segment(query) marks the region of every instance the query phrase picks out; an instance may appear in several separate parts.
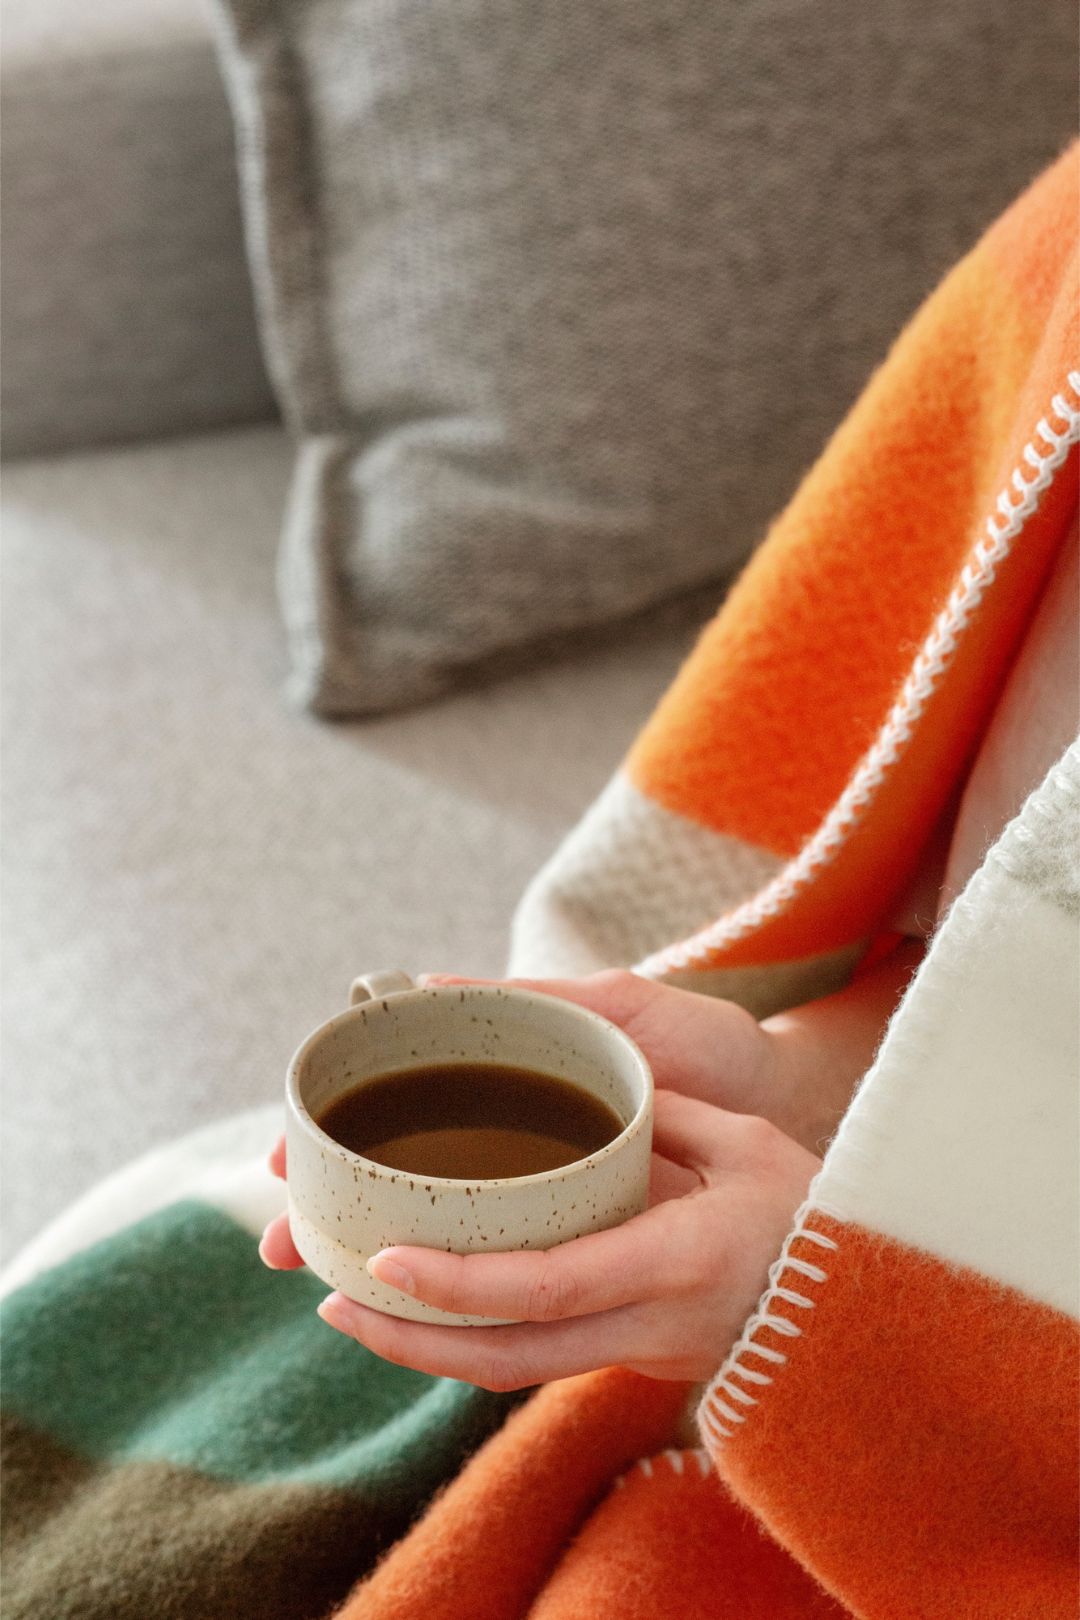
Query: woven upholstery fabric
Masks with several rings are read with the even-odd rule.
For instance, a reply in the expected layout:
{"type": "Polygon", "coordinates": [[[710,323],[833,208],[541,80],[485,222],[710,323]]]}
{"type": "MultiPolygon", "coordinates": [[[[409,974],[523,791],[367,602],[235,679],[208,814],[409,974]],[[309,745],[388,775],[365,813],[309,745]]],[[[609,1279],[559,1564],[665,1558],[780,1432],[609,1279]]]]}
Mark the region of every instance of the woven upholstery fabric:
{"type": "Polygon", "coordinates": [[[3,73],[0,82],[3,211],[2,402],[4,455],[16,457],[270,418],[277,413],[260,351],[243,242],[231,123],[207,18],[200,0],[111,0],[89,7],[72,0],[3,0],[3,73]]]}
{"type": "Polygon", "coordinates": [[[310,1028],[339,1009],[354,974],[382,966],[498,973],[504,964],[510,912],[527,878],[601,785],[684,654],[686,633],[653,627],[418,712],[360,725],[321,726],[280,703],[281,648],[273,594],[273,548],[289,474],[292,447],[277,427],[9,465],[3,483],[4,941],[2,1246],[9,1253],[78,1193],[143,1149],[253,1102],[280,1098],[288,1056],[310,1028]]]}

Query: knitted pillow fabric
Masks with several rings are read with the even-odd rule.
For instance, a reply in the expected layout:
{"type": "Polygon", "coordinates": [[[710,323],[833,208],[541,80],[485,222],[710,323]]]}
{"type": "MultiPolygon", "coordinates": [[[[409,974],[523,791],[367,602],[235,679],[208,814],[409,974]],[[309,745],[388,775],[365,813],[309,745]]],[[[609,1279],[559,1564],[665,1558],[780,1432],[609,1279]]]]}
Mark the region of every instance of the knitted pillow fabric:
{"type": "Polygon", "coordinates": [[[295,699],[331,716],[370,712],[429,697],[462,678],[728,577],[749,552],[905,317],[957,253],[1067,137],[1073,120],[1072,6],[1052,0],[1017,29],[1005,0],[968,0],[947,9],[919,0],[855,11],[841,0],[797,8],[787,0],[655,1],[461,0],[442,6],[407,0],[219,0],[221,48],[235,116],[251,260],[276,389],[300,440],[280,571],[295,699]]]}

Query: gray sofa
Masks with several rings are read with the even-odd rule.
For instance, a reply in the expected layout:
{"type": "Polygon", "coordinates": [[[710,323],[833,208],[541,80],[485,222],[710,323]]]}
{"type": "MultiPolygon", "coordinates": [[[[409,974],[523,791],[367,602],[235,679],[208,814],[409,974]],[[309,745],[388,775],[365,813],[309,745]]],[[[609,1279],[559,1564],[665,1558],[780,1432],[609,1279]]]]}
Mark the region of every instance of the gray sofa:
{"type": "MultiPolygon", "coordinates": [[[[285,650],[274,594],[274,556],[292,457],[261,359],[242,237],[232,133],[207,18],[194,0],[4,0],[3,114],[4,774],[3,1247],[8,1254],[85,1187],[142,1150],[213,1117],[276,1096],[290,1052],[310,1027],[340,1006],[351,975],[377,965],[498,972],[512,907],[526,880],[601,786],[677,665],[690,636],[684,612],[600,637],[580,652],[426,708],[365,724],[321,724],[282,702],[285,650]]],[[[1053,152],[1059,131],[1008,129],[1015,163],[1025,175],[1053,152]]],[[[1047,81],[1071,103],[1073,68],[1051,53],[1047,81]]],[[[923,265],[927,286],[945,266],[923,265]]]]}
{"type": "Polygon", "coordinates": [[[331,726],[287,709],[281,700],[282,638],[273,593],[273,551],[291,453],[282,431],[271,425],[173,442],[26,462],[5,472],[4,960],[3,1236],[9,1250],[88,1184],[141,1150],[201,1121],[276,1095],[291,1051],[310,1027],[339,1008],[354,972],[383,964],[499,972],[512,905],[527,879],[603,782],[678,661],[682,636],[662,633],[606,648],[383,722],[331,726]]]}
{"type": "Polygon", "coordinates": [[[7,6],[4,91],[6,260],[16,284],[5,286],[4,896],[3,1243],[9,1253],[82,1189],[140,1151],[198,1123],[277,1094],[291,1050],[313,1024],[338,1008],[355,971],[385,964],[499,972],[511,909],[526,880],[600,787],[679,661],[688,631],[663,624],[428,708],[374,723],[328,726],[283,703],[284,644],[274,596],[274,557],[292,450],[274,415],[256,338],[243,256],[228,119],[206,24],[195,0],[111,0],[93,10],[52,0],[46,6],[7,6]],[[33,98],[49,97],[69,121],[52,154],[28,153],[33,98]],[[82,231],[70,264],[43,278],[35,325],[32,257],[61,254],[82,231]],[[217,267],[209,287],[189,270],[204,255],[217,267]]]}

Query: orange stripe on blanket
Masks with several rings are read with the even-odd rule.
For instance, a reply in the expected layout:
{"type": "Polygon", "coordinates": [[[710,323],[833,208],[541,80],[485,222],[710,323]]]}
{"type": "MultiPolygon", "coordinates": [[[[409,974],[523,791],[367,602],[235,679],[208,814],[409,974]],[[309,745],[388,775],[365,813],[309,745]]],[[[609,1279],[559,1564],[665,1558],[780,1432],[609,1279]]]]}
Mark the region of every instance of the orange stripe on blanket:
{"type": "Polygon", "coordinates": [[[690,819],[790,859],[820,834],[874,747],[897,732],[891,714],[900,705],[904,743],[888,767],[888,791],[860,795],[860,809],[794,902],[757,913],[675,961],[649,958],[642,971],[789,961],[862,939],[883,919],[903,887],[979,736],[1076,503],[1075,457],[1061,465],[1080,405],[1069,376],[1078,361],[1075,199],[1079,149],[1073,148],[954,271],[911,324],[706,632],[629,756],[627,769],[641,792],[690,819]],[[1024,493],[1047,482],[1037,507],[1006,542],[1006,560],[986,566],[987,527],[1007,530],[1024,493]],[[1042,256],[1003,260],[1022,238],[1026,220],[1042,256]],[[970,610],[957,592],[972,573],[979,582],[970,610]],[[921,670],[936,663],[942,646],[948,655],[927,689],[921,670]],[[912,711],[905,696],[911,683],[930,694],[912,711]]]}
{"type": "Polygon", "coordinates": [[[367,1581],[359,1585],[337,1616],[342,1620],[521,1620],[587,1514],[623,1470],[639,1457],[658,1450],[669,1441],[687,1404],[688,1386],[651,1380],[623,1370],[614,1369],[546,1385],[490,1440],[367,1581]]]}
{"type": "Polygon", "coordinates": [[[762,1328],[760,1340],[788,1356],[785,1366],[747,1361],[775,1375],[770,1387],[748,1384],[759,1403],[717,1455],[722,1476],[779,1540],[856,1614],[882,1620],[945,1616],[955,1620],[1060,1620],[1076,1611],[1078,1503],[1076,1413],[1080,1342],[1075,1322],[1014,1292],[885,1238],[814,1214],[811,1225],[837,1242],[820,1285],[799,1278],[798,1289],[813,1299],[812,1311],[776,1304],[803,1331],[794,1340],[762,1328]]]}
{"type": "Polygon", "coordinates": [[[1075,242],[1080,224],[1080,201],[1076,163],[1077,150],[1074,142],[1053,165],[1041,174],[1022,197],[990,226],[983,239],[987,250],[1014,291],[1016,297],[1036,311],[1047,309],[1055,296],[1060,260],[1060,243],[1075,242]]]}
{"type": "MultiPolygon", "coordinates": [[[[838,794],[883,718],[939,608],[943,605],[998,491],[994,486],[1016,402],[1030,359],[1031,341],[1017,341],[1017,308],[991,262],[977,252],[960,264],[908,328],[746,570],[633,748],[627,766],[637,786],[673,811],[781,854],[794,854],[838,794]]],[[[1047,387],[1047,396],[1064,381],[1064,371],[1047,387]]]]}
{"type": "Polygon", "coordinates": [[[1008,589],[990,589],[958,638],[946,675],[928,702],[897,762],[889,769],[887,790],[876,793],[832,856],[774,917],[766,917],[722,946],[700,953],[696,967],[781,962],[824,951],[867,937],[886,920],[911,875],[913,855],[924,847],[971,759],[1047,575],[1077,509],[1077,455],[1073,452],[1000,569],[1008,572],[1008,589]]]}
{"type": "Polygon", "coordinates": [[[492,1438],[374,1573],[356,1589],[335,1620],[545,1620],[798,1620],[843,1620],[843,1609],[729,1496],[702,1451],[669,1451],[631,1463],[670,1436],[687,1401],[687,1386],[651,1380],[625,1371],[610,1370],[545,1386],[492,1438]]]}
{"type": "Polygon", "coordinates": [[[621,1487],[613,1491],[589,1518],[528,1614],[528,1620],[845,1620],[847,1614],[729,1495],[702,1453],[675,1452],[649,1459],[630,1473],[621,1487]]]}

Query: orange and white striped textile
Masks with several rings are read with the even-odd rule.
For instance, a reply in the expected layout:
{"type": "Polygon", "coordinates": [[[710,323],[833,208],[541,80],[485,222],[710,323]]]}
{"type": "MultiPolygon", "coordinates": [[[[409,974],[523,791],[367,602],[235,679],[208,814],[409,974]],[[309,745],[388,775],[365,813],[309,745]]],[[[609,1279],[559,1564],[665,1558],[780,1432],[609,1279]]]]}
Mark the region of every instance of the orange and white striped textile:
{"type": "Polygon", "coordinates": [[[510,972],[524,976],[567,975],[618,965],[739,1000],[762,1015],[839,987],[901,894],[976,745],[1075,504],[1075,445],[1080,434],[1077,257],[1077,156],[1074,148],[998,221],[917,314],[735,586],[608,787],[527,891],[515,920],[510,972]]]}
{"type": "MultiPolygon", "coordinates": [[[[1077,1611],[1078,989],[1080,982],[1080,749],[1071,748],[1002,835],[941,925],[852,1104],[753,1315],[699,1404],[700,1447],[669,1447],[686,1390],[615,1369],[549,1385],[513,1415],[345,1606],[347,1620],[607,1620],[776,1620],[853,1616],[863,1620],[1063,1620],[1077,1611]]],[[[837,988],[886,925],[959,788],[1048,574],[1076,517],[1080,394],[1077,262],[1079,152],[1073,147],[986,234],[919,312],[726,601],[608,789],[533,884],[517,914],[512,972],[563,975],[616,964],[737,999],[761,1015],[837,988]]]]}
{"type": "Polygon", "coordinates": [[[786,1546],[859,1616],[1066,1617],[1075,1611],[1078,1589],[1077,1408],[1080,1293],[1080,745],[1073,745],[1011,823],[948,914],[825,1160],[754,1315],[705,1395],[700,1411],[702,1434],[726,1481],[786,1546]]]}

